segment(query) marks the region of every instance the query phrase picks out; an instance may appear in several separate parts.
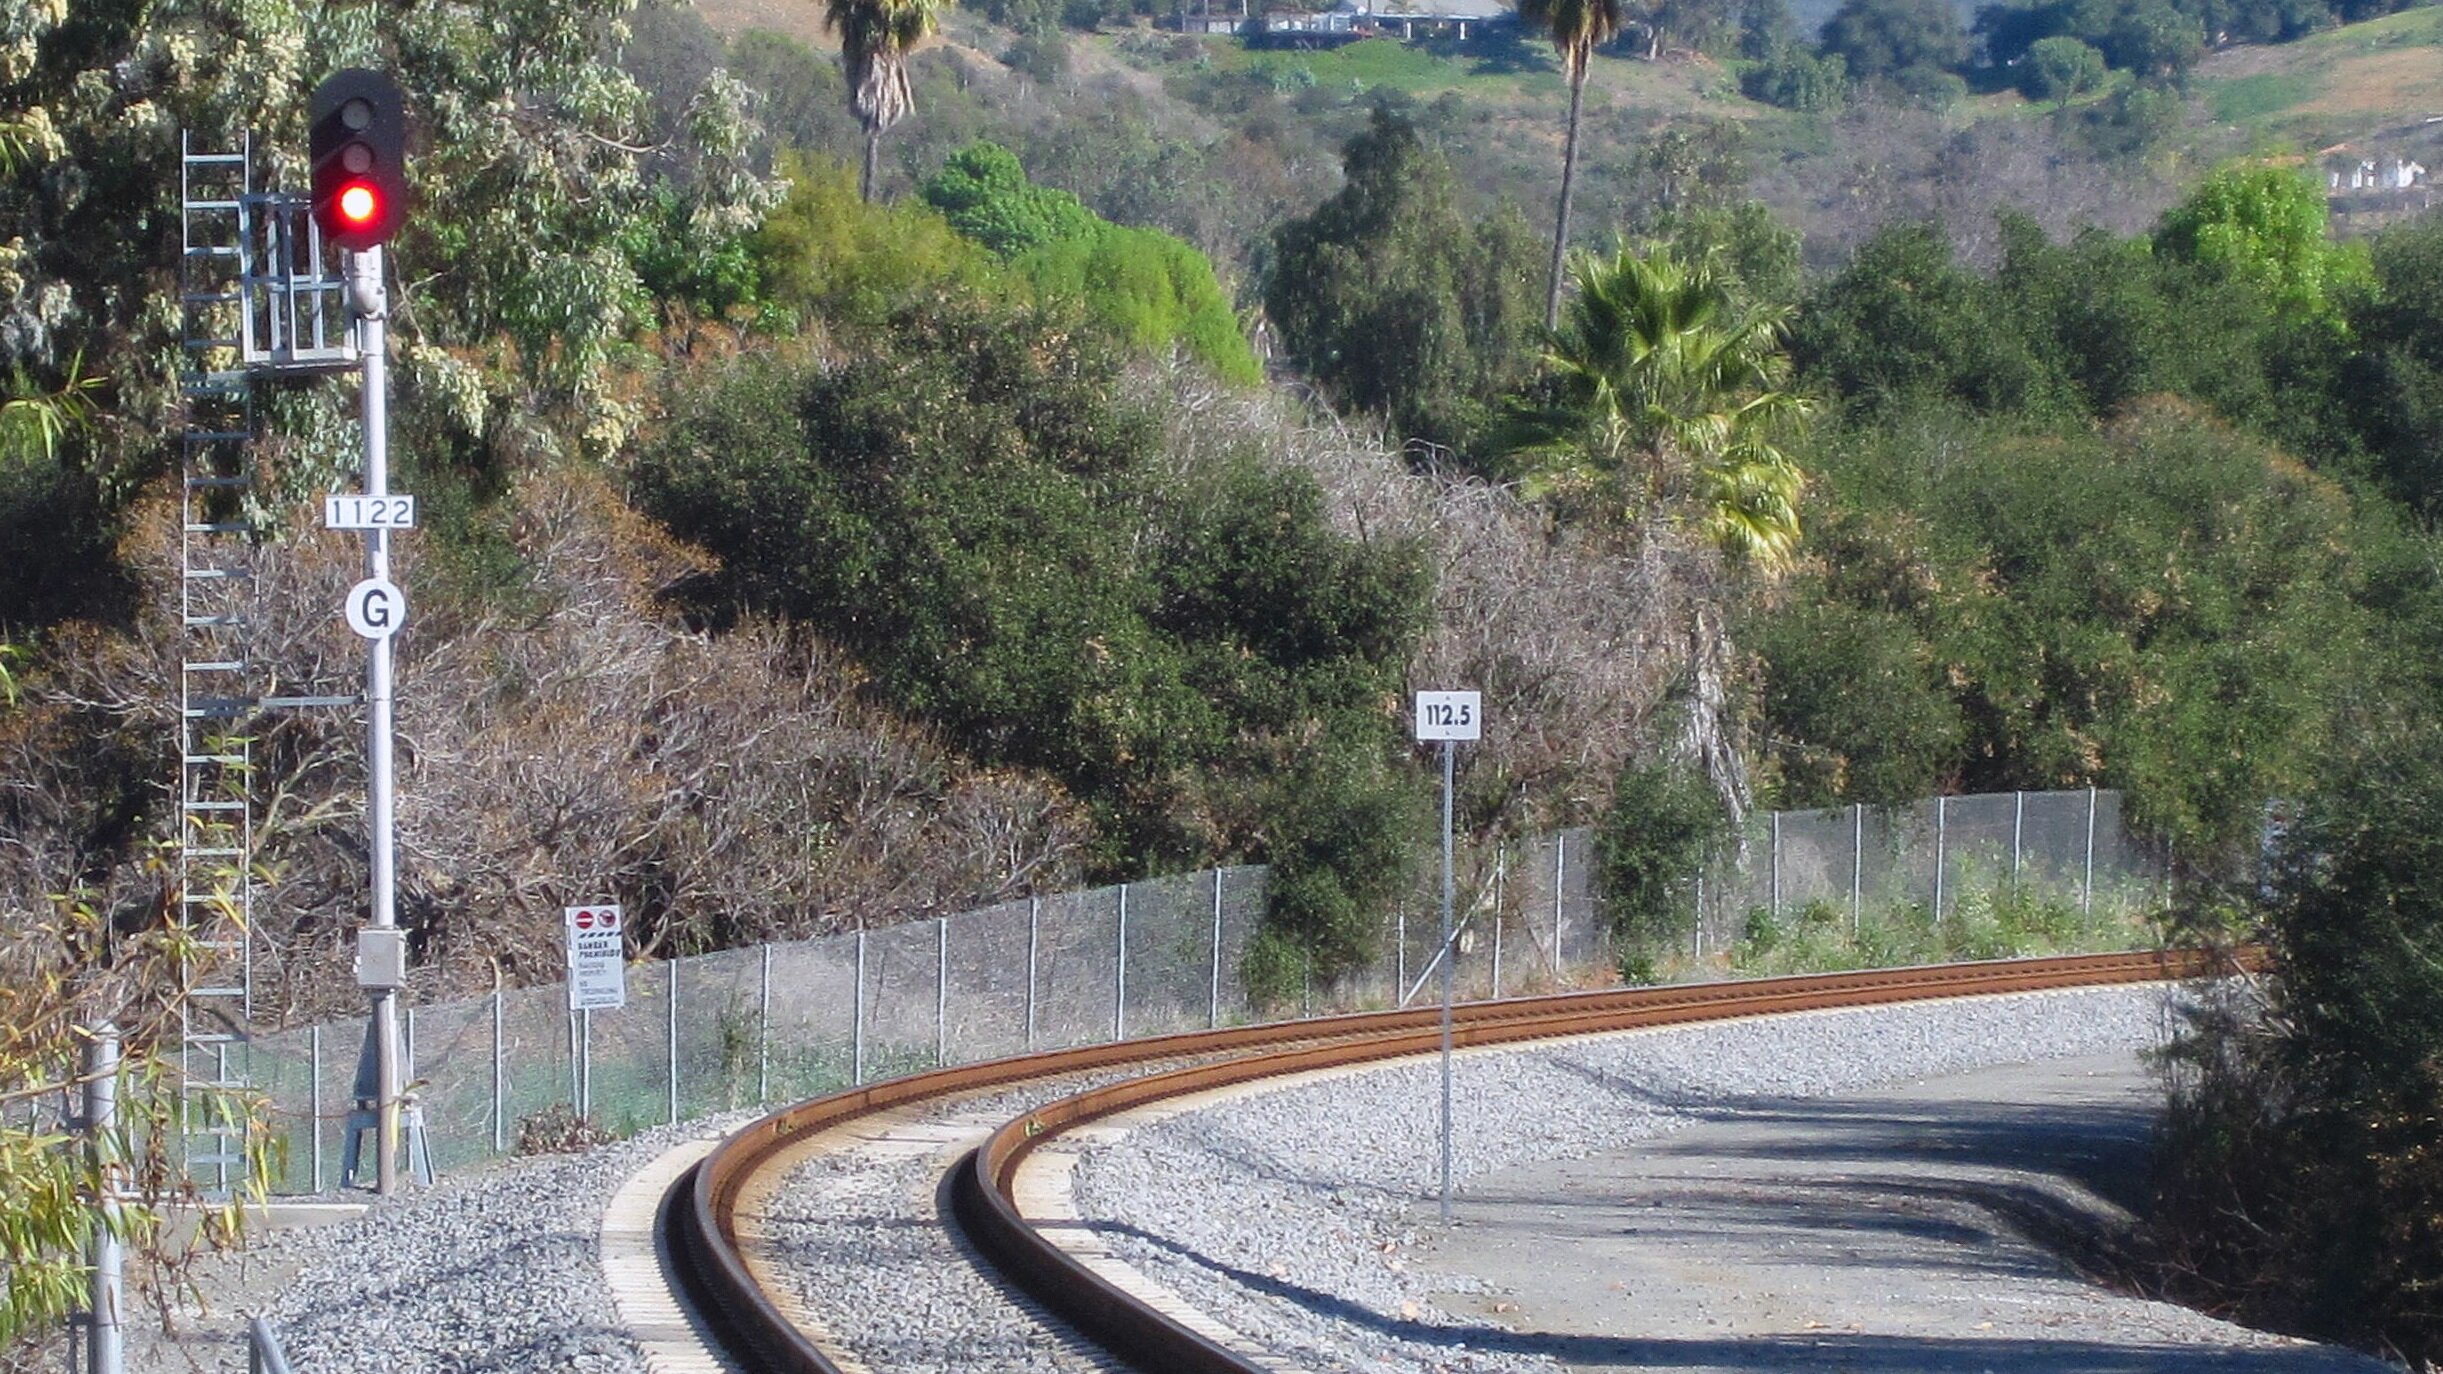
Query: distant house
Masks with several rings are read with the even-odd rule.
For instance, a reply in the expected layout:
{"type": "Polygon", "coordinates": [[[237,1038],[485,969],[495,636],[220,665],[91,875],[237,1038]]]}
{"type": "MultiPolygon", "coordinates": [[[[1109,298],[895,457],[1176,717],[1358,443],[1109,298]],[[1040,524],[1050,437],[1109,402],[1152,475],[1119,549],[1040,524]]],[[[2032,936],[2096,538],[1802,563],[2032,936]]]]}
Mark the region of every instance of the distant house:
{"type": "Polygon", "coordinates": [[[2350,159],[2345,168],[2328,165],[2328,193],[2407,190],[2424,183],[2429,171],[2422,163],[2394,156],[2387,164],[2374,159],[2350,159]]]}
{"type": "Polygon", "coordinates": [[[1269,12],[1255,18],[1246,17],[1247,0],[1238,0],[1238,16],[1179,10],[1170,22],[1184,33],[1211,35],[1240,34],[1257,46],[1321,47],[1338,45],[1368,37],[1394,37],[1404,40],[1446,33],[1461,40],[1491,25],[1515,21],[1515,12],[1501,0],[1346,0],[1325,12],[1269,12]]]}
{"type": "Polygon", "coordinates": [[[2426,165],[2412,157],[2393,154],[2371,156],[2346,144],[2325,150],[2322,166],[2326,177],[2327,199],[2336,233],[2370,233],[2386,224],[2433,208],[2438,199],[2426,165]]]}

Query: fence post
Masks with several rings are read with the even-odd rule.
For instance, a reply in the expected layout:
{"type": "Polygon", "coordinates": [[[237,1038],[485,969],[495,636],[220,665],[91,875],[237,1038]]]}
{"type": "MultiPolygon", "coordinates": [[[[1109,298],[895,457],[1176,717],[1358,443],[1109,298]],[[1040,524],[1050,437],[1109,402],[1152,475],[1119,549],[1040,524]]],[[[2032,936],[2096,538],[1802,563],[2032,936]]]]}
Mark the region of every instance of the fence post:
{"type": "Polygon", "coordinates": [[[1501,983],[1506,865],[1507,847],[1505,842],[1497,842],[1492,909],[1491,996],[1497,1000],[1501,995],[1501,983]]]}
{"type": "Polygon", "coordinates": [[[1561,955],[1564,917],[1563,894],[1565,885],[1567,844],[1565,831],[1556,833],[1554,879],[1552,910],[1553,919],[1551,957],[1552,974],[1557,986],[1561,978],[1561,955]]]}
{"type": "Polygon", "coordinates": [[[1025,1048],[1030,1052],[1035,1049],[1037,1037],[1037,977],[1041,898],[1037,896],[1030,896],[1026,968],[1027,982],[1025,1001],[1025,1048]]]}
{"type": "Polygon", "coordinates": [[[666,1045],[667,1053],[667,1124],[676,1125],[680,1117],[679,1003],[682,959],[674,958],[666,961],[668,969],[666,1045]]]}
{"type": "Polygon", "coordinates": [[[311,1142],[310,1151],[314,1193],[323,1192],[325,1177],[322,1132],[323,1110],[322,1075],[322,1027],[317,1023],[309,1029],[309,1052],[310,1060],[309,1087],[312,1109],[309,1124],[311,1142]]]}
{"type": "Polygon", "coordinates": [[[121,1320],[124,1276],[124,1252],[118,1224],[121,1163],[113,1136],[117,1130],[117,1091],[120,1057],[119,1033],[116,1026],[107,1022],[95,1028],[86,1050],[86,1077],[83,1122],[97,1177],[96,1207],[101,1215],[91,1238],[91,1304],[88,1353],[90,1374],[120,1374],[123,1364],[121,1320]]]}
{"type": "Polygon", "coordinates": [[[866,1036],[866,932],[860,927],[854,941],[855,987],[853,1002],[852,1052],[852,1085],[860,1086],[865,1082],[866,1036]]]}
{"type": "Polygon", "coordinates": [[[1125,1038],[1127,937],[1128,884],[1122,883],[1117,888],[1115,971],[1115,1002],[1113,1028],[1113,1040],[1117,1041],[1125,1038]]]}
{"type": "Polygon", "coordinates": [[[2082,888],[2082,914],[2091,914],[2094,874],[2095,835],[2097,819],[2097,790],[2092,785],[2087,789],[2088,795],[2084,873],[2082,888]]]}
{"type": "Polygon", "coordinates": [[[1395,1006],[1404,1005],[1404,994],[1407,987],[1406,915],[1405,900],[1395,905],[1394,934],[1394,972],[1393,993],[1395,1006]]]}
{"type": "Polygon", "coordinates": [[[2021,875],[2023,847],[2024,805],[2025,791],[2014,789],[2014,817],[2011,879],[2015,888],[2021,875]]]}
{"type": "Polygon", "coordinates": [[[1218,1028],[1222,958],[1224,897],[1223,891],[1224,870],[1218,866],[1213,870],[1213,890],[1208,1028],[1218,1028]]]}
{"type": "Polygon", "coordinates": [[[507,1153],[506,1120],[507,1103],[506,1086],[505,1014],[503,983],[499,967],[496,962],[493,967],[492,1028],[492,1089],[493,1147],[496,1155],[507,1153]]]}
{"type": "Polygon", "coordinates": [[[1937,819],[1934,873],[1933,917],[1936,926],[1941,925],[1945,884],[1947,811],[1947,798],[1937,795],[1937,819]]]}
{"type": "Polygon", "coordinates": [[[577,1012],[579,1034],[578,1049],[580,1116],[591,1119],[591,1013],[590,1009],[577,1012]]]}
{"type": "Polygon", "coordinates": [[[758,1086],[757,1101],[759,1106],[769,1102],[769,1081],[772,943],[766,942],[761,945],[758,1032],[758,1086]]]}
{"type": "Polygon", "coordinates": [[[1862,912],[1863,808],[1862,803],[1853,803],[1853,865],[1851,898],[1852,912],[1852,935],[1854,940],[1861,931],[1862,912]]]}
{"type": "Polygon", "coordinates": [[[1777,810],[1770,813],[1769,866],[1769,905],[1772,916],[1778,921],[1782,907],[1781,853],[1782,813],[1777,810]]]}
{"type": "Polygon", "coordinates": [[[948,961],[947,917],[937,917],[937,931],[936,1066],[947,1066],[947,983],[948,961]]]}
{"type": "Polygon", "coordinates": [[[1701,961],[1704,954],[1705,928],[1705,875],[1700,867],[1694,879],[1695,901],[1695,918],[1693,922],[1692,947],[1693,957],[1701,961]]]}

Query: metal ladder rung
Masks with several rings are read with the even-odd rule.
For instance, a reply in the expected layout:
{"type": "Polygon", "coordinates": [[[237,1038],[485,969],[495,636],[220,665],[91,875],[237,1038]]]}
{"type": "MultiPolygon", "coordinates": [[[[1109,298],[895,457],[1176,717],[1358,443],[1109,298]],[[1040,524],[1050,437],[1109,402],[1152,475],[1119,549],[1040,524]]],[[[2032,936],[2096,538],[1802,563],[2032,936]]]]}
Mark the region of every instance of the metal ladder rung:
{"type": "Polygon", "coordinates": [[[183,250],[186,257],[193,258],[236,258],[240,251],[236,246],[213,245],[190,245],[183,250]]]}
{"type": "Polygon", "coordinates": [[[246,810],[248,803],[241,801],[216,801],[188,800],[181,803],[185,810],[199,812],[228,812],[246,810]]]}
{"type": "Polygon", "coordinates": [[[216,754],[187,754],[182,756],[182,763],[189,766],[210,764],[219,765],[241,765],[250,762],[244,755],[216,754]]]}
{"type": "Polygon", "coordinates": [[[183,304],[196,305],[225,304],[237,304],[245,300],[245,294],[241,292],[190,292],[182,293],[181,300],[183,304]]]}
{"type": "Polygon", "coordinates": [[[243,340],[236,338],[192,338],[183,340],[184,346],[191,350],[202,351],[214,349],[235,349],[242,346],[243,340]]]}
{"type": "Polygon", "coordinates": [[[234,534],[252,533],[256,527],[250,522],[226,522],[222,523],[189,523],[183,527],[186,533],[234,534]]]}
{"type": "Polygon", "coordinates": [[[189,662],[182,665],[182,670],[187,673],[209,673],[241,671],[249,665],[244,660],[236,661],[189,662]]]}
{"type": "Polygon", "coordinates": [[[189,580],[199,581],[222,580],[247,580],[256,576],[251,569],[230,567],[182,567],[182,575],[189,580]]]}
{"type": "Polygon", "coordinates": [[[252,481],[251,476],[190,476],[184,479],[186,485],[189,489],[212,488],[230,488],[251,485],[252,481]]]}
{"type": "Polygon", "coordinates": [[[234,892],[223,893],[217,892],[188,892],[182,894],[181,900],[189,905],[211,905],[235,899],[238,894],[234,892]]]}
{"type": "Polygon", "coordinates": [[[243,614],[233,614],[217,616],[189,615],[184,618],[184,625],[188,628],[231,627],[241,627],[251,623],[243,614]]]}
{"type": "Polygon", "coordinates": [[[344,707],[361,704],[363,698],[360,694],[333,696],[304,696],[284,697],[274,696],[260,698],[258,704],[265,709],[282,709],[344,707]]]}
{"type": "Polygon", "coordinates": [[[237,200],[188,200],[183,203],[186,209],[211,211],[234,210],[240,209],[243,201],[237,200]]]}
{"type": "Polygon", "coordinates": [[[184,393],[191,396],[205,394],[242,392],[250,385],[251,374],[241,369],[207,373],[187,379],[183,385],[184,393]]]}
{"type": "Polygon", "coordinates": [[[246,852],[239,848],[188,848],[184,852],[188,858],[222,857],[242,857],[246,852]]]}
{"type": "Polygon", "coordinates": [[[182,154],[182,160],[190,167],[200,165],[242,165],[248,160],[248,153],[215,153],[197,154],[188,152],[182,154]]]}
{"type": "Polygon", "coordinates": [[[182,717],[190,720],[236,718],[259,708],[260,700],[252,698],[226,698],[222,699],[208,699],[189,705],[182,710],[182,717]]]}

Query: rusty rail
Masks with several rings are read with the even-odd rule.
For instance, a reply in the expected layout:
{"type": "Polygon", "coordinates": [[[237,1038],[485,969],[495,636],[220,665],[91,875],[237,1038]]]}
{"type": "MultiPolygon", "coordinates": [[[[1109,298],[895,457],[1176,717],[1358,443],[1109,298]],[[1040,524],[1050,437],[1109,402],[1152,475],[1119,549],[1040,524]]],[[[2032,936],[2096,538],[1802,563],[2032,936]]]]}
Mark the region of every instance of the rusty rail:
{"type": "MultiPolygon", "coordinates": [[[[1025,1154],[1067,1128],[1161,1099],[1260,1078],[1427,1052],[1440,1044],[1438,1006],[1170,1035],[960,1066],[861,1087],[776,1111],[730,1137],[673,1190],[664,1223],[686,1284],[726,1344],[777,1374],[840,1374],[836,1366],[777,1309],[755,1281],[736,1246],[734,1204],[759,1168],[801,1137],[903,1104],[1134,1063],[1186,1063],[1041,1106],[1006,1124],[956,1168],[951,1193],[955,1217],[998,1269],[1090,1338],[1142,1368],[1187,1374],[1252,1374],[1261,1368],[1248,1354],[1223,1348],[1106,1282],[1029,1225],[1011,1200],[1010,1185],[1025,1154]]],[[[1748,1016],[1972,995],[2198,977],[2254,965],[2253,958],[2181,951],[2021,960],[1606,991],[1466,1004],[1455,1010],[1454,1043],[1471,1046],[1748,1016]]]]}

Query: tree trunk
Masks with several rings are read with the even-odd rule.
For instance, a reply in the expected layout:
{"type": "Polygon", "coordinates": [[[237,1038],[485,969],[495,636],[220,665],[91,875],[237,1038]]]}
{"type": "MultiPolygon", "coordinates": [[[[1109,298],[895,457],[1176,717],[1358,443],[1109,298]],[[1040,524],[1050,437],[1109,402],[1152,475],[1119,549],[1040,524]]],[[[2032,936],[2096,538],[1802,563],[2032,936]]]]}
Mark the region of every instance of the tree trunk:
{"type": "Polygon", "coordinates": [[[868,204],[873,203],[878,170],[880,129],[868,130],[861,184],[861,199],[868,204]]]}
{"type": "Polygon", "coordinates": [[[1545,327],[1549,330],[1556,329],[1563,276],[1580,127],[1581,98],[1588,64],[1582,58],[1571,66],[1570,96],[1563,168],[1551,259],[1545,327]]]}

